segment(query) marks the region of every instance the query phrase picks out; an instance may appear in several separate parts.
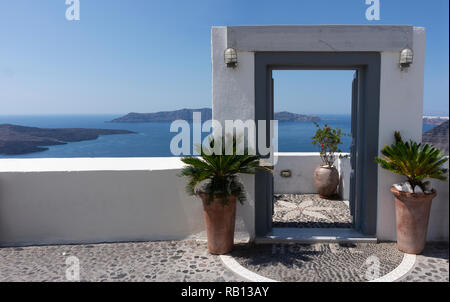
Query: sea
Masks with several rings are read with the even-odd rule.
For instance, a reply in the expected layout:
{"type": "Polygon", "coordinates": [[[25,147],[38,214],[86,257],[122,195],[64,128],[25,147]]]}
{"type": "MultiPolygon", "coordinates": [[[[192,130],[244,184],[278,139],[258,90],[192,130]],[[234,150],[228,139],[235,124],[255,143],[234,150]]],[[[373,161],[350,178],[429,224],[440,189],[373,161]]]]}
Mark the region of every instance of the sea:
{"type": "MultiPolygon", "coordinates": [[[[177,133],[170,132],[170,122],[133,123],[114,123],[108,122],[122,115],[0,115],[0,124],[11,124],[34,127],[47,128],[91,128],[131,130],[137,134],[101,136],[96,140],[69,143],[64,145],[52,146],[46,151],[21,155],[4,155],[0,154],[0,158],[67,158],[100,157],[169,157],[174,156],[170,150],[170,142],[177,133]]],[[[281,122],[278,127],[278,152],[317,152],[318,150],[310,141],[316,130],[316,126],[311,122],[281,122]]],[[[332,127],[341,128],[343,133],[350,133],[351,125],[351,115],[318,115],[321,119],[321,124],[327,124],[332,127]]],[[[342,151],[348,153],[351,141],[351,137],[343,137],[342,151]]],[[[434,127],[434,125],[424,125],[424,132],[434,127]]],[[[207,137],[208,133],[203,133],[203,137],[207,137]]]]}

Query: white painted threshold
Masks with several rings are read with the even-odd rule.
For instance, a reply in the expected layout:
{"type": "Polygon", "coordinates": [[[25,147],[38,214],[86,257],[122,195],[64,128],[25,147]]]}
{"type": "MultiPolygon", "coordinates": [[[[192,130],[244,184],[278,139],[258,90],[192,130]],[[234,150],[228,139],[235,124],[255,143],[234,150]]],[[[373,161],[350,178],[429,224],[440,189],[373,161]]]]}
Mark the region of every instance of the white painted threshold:
{"type": "Polygon", "coordinates": [[[352,229],[336,228],[273,228],[271,232],[265,236],[255,238],[255,243],[377,243],[377,237],[366,236],[352,229]]]}

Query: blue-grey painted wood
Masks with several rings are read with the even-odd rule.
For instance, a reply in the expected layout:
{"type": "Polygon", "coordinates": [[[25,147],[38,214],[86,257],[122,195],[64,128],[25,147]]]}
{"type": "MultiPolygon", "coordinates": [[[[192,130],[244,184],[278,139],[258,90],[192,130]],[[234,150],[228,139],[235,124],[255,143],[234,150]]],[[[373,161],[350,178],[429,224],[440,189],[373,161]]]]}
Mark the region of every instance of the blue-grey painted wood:
{"type": "Polygon", "coordinates": [[[355,216],[356,212],[356,204],[355,200],[356,196],[355,192],[356,170],[356,156],[357,132],[357,121],[358,99],[359,101],[358,92],[358,80],[359,74],[357,69],[354,74],[354,78],[352,82],[352,107],[351,116],[352,114],[351,129],[352,141],[350,149],[350,160],[351,166],[350,179],[350,183],[349,202],[351,214],[353,218],[353,223],[357,229],[355,216]]]}

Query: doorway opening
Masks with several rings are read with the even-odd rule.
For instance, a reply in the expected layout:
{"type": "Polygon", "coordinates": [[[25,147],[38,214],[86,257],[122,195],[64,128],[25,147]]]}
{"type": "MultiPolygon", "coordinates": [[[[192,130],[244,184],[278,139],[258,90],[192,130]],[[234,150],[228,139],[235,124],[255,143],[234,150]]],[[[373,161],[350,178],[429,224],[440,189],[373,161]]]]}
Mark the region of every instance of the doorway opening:
{"type": "MultiPolygon", "coordinates": [[[[381,63],[380,54],[376,52],[256,52],[255,57],[255,119],[259,121],[266,121],[266,142],[274,141],[268,125],[275,116],[275,91],[274,72],[294,70],[304,71],[309,70],[324,71],[328,70],[352,72],[353,76],[350,89],[351,93],[351,130],[350,159],[348,163],[350,167],[348,191],[348,207],[351,213],[352,229],[341,232],[336,232],[335,238],[342,237],[344,232],[349,238],[359,234],[366,236],[374,236],[376,232],[378,168],[374,160],[378,153],[379,109],[380,103],[380,71],[381,63]]],[[[273,228],[275,174],[264,172],[258,172],[255,177],[255,233],[257,238],[273,238],[279,235],[288,238],[294,237],[288,230],[295,230],[300,228],[273,228]]],[[[315,240],[317,234],[327,236],[328,232],[337,228],[304,228],[304,230],[320,230],[320,232],[309,232],[309,237],[315,240]]],[[[323,82],[319,89],[327,90],[327,83],[323,82]]],[[[311,171],[305,170],[312,179],[311,171]]],[[[260,130],[257,125],[257,138],[260,130]]],[[[308,163],[313,161],[304,161],[308,163]]]]}
{"type": "Polygon", "coordinates": [[[278,146],[277,161],[274,167],[273,184],[272,228],[339,228],[352,229],[354,225],[354,200],[350,200],[350,175],[352,170],[350,156],[353,135],[352,130],[352,99],[355,100],[356,90],[352,89],[353,83],[356,77],[357,70],[273,70],[272,79],[274,119],[278,121],[278,146]],[[338,183],[333,193],[326,198],[318,194],[314,184],[314,172],[317,167],[323,164],[320,154],[321,147],[320,143],[313,145],[312,141],[318,127],[339,130],[342,135],[336,151],[334,165],[337,171],[337,176],[338,183]]]}

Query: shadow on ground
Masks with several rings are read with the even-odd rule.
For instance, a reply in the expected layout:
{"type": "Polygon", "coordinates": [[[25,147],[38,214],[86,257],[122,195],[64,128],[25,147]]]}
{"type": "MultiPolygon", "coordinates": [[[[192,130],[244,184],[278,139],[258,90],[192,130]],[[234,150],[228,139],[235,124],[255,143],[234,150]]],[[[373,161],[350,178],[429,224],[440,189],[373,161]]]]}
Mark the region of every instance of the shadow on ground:
{"type": "Polygon", "coordinates": [[[392,271],[400,264],[403,258],[403,253],[399,252],[394,243],[346,243],[292,244],[273,244],[239,245],[232,251],[231,256],[244,267],[253,272],[273,280],[289,282],[364,282],[378,278],[392,271]],[[371,270],[374,264],[378,266],[376,270],[371,270]]]}
{"type": "Polygon", "coordinates": [[[300,245],[298,244],[265,244],[261,245],[249,244],[242,244],[236,246],[231,254],[233,257],[237,257],[244,261],[249,265],[256,266],[266,266],[281,265],[286,267],[294,268],[292,267],[300,268],[307,262],[312,260],[324,252],[314,250],[314,246],[307,244],[300,245]],[[253,257],[256,253],[259,257],[253,257]]]}

